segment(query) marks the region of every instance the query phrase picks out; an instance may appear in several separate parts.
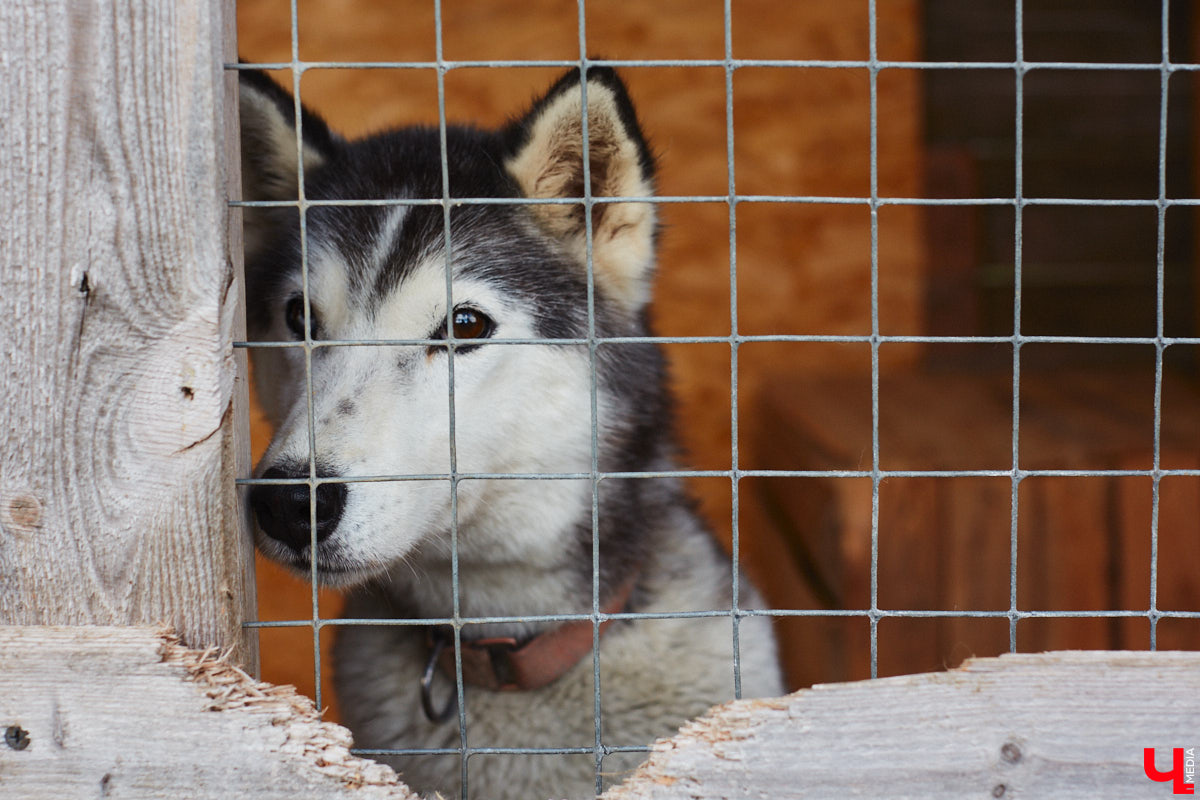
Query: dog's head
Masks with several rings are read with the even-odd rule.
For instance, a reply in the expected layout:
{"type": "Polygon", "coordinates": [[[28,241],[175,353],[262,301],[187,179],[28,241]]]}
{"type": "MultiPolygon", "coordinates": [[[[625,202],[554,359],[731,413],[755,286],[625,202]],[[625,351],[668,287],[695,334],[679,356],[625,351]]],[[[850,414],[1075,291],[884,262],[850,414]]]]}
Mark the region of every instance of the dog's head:
{"type": "Polygon", "coordinates": [[[378,574],[417,551],[446,553],[452,518],[458,518],[460,558],[514,559],[532,565],[562,557],[560,541],[592,503],[588,480],[464,479],[453,497],[448,474],[589,473],[594,437],[601,442],[600,458],[613,469],[642,468],[633,445],[655,423],[663,400],[659,356],[650,345],[602,345],[593,352],[587,343],[505,344],[501,341],[643,335],[654,261],[655,207],[649,202],[594,203],[589,220],[580,201],[587,185],[595,199],[651,196],[654,165],[625,88],[612,70],[591,69],[583,86],[577,70],[564,76],[520,118],[495,132],[459,127],[402,129],[351,142],[334,135],[318,116],[302,108],[298,132],[294,99],[262,74],[244,71],[241,79],[242,161],[245,199],[297,203],[301,165],[306,206],[249,207],[245,211],[249,338],[294,345],[252,349],[258,396],[277,431],[256,472],[260,478],[309,479],[311,457],[319,483],[314,504],[306,484],[258,484],[250,496],[261,550],[284,563],[308,569],[315,518],[318,573],[331,583],[354,583],[378,574]],[[624,462],[607,460],[604,442],[621,441],[624,462]],[[589,166],[583,163],[583,99],[586,94],[589,166]],[[593,366],[598,425],[593,431],[593,366]]]}

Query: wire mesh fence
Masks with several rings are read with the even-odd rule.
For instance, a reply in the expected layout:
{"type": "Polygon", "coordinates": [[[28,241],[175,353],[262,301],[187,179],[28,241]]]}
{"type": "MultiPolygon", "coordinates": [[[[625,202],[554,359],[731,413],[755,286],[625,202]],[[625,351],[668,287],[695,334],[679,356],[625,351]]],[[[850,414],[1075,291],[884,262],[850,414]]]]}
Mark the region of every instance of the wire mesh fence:
{"type": "MultiPolygon", "coordinates": [[[[589,57],[587,0],[577,0],[578,59],[456,60],[445,58],[443,2],[433,0],[435,59],[418,61],[345,61],[301,59],[297,0],[290,0],[291,60],[227,64],[226,69],[291,70],[296,119],[301,121],[302,77],[311,70],[422,70],[435,74],[443,191],[441,197],[315,200],[305,198],[304,158],[297,158],[299,196],[296,201],[233,201],[242,207],[298,209],[306,335],[302,341],[240,342],[242,348],[294,348],[303,353],[308,394],[308,479],[242,478],[240,486],[293,484],[310,486],[310,528],[316,545],[318,486],[336,483],[443,481],[449,486],[453,614],[444,618],[355,619],[325,617],[319,607],[316,561],[311,569],[311,617],[247,623],[254,628],[311,628],[317,704],[321,706],[321,632],[346,625],[451,626],[456,647],[455,684],[459,736],[457,747],[360,751],[366,755],[440,755],[460,757],[464,798],[470,757],[505,754],[593,756],[598,792],[607,754],[646,751],[645,743],[606,740],[602,724],[601,667],[598,644],[602,625],[609,619],[728,617],[733,645],[731,696],[741,696],[739,624],[745,617],[854,618],[869,625],[870,677],[879,675],[879,622],[888,619],[993,619],[1008,623],[1008,651],[1018,651],[1018,623],[1038,619],[1145,619],[1149,627],[1148,648],[1158,648],[1158,624],[1163,619],[1200,620],[1200,610],[1162,607],[1158,597],[1160,488],[1164,478],[1200,478],[1200,469],[1164,467],[1162,434],[1164,357],[1170,350],[1200,346],[1200,337],[1169,335],[1165,321],[1167,211],[1200,206],[1200,198],[1170,196],[1168,189],[1168,87],[1172,78],[1200,71],[1200,64],[1174,62],[1169,48],[1172,3],[1161,2],[1160,59],[1143,62],[1025,60],[1025,1],[1014,0],[1013,60],[899,61],[879,58],[878,0],[867,0],[868,58],[856,60],[737,58],[733,44],[734,1],[723,0],[724,57],[703,59],[601,59],[589,57]],[[484,473],[459,470],[455,424],[455,339],[450,319],[447,339],[313,339],[310,321],[308,215],[311,209],[332,206],[428,206],[442,209],[444,251],[451,252],[451,209],[469,205],[536,205],[583,203],[587,228],[588,333],[582,338],[492,339],[488,345],[519,347],[573,346],[587,348],[591,365],[591,468],[584,472],[484,473]],[[592,536],[592,606],[590,612],[527,616],[471,617],[459,607],[458,490],[465,481],[590,481],[592,530],[600,530],[600,488],[606,480],[711,479],[727,481],[731,498],[732,601],[729,607],[654,614],[604,611],[601,601],[599,537],[592,536]],[[591,67],[721,69],[724,81],[725,193],[644,197],[594,197],[588,178],[588,104],[583,102],[584,195],[565,199],[506,199],[450,196],[446,77],[457,70],[550,67],[585,71],[591,67]],[[725,206],[728,235],[728,335],[601,337],[595,330],[592,207],[629,202],[661,205],[707,203],[725,206]],[[318,474],[316,425],[312,404],[312,358],[326,347],[445,347],[448,352],[449,469],[445,472],[324,477],[318,474]],[[1054,335],[1024,333],[1022,306],[1024,276],[1023,239],[1026,210],[1044,207],[1112,207],[1153,209],[1156,216],[1155,329],[1152,335],[1054,335]],[[1031,478],[1090,478],[1142,478],[1150,481],[1149,561],[1136,567],[1149,573],[1149,595],[1135,608],[1049,610],[1023,606],[1018,590],[1020,486],[1031,478]],[[880,191],[879,131],[888,123],[879,114],[879,77],[893,70],[930,71],[983,70],[1012,75],[1015,105],[1013,194],[993,197],[895,197],[880,191]],[[1013,211],[1011,332],[998,335],[889,334],[881,323],[880,210],[891,207],[997,207],[1013,211]],[[735,74],[753,68],[866,71],[869,95],[869,191],[863,196],[741,193],[735,168],[735,74]],[[1031,72],[1114,71],[1154,73],[1160,79],[1156,198],[1029,197],[1026,191],[1026,81],[1031,72]],[[870,481],[869,588],[864,607],[751,609],[740,606],[740,490],[744,480],[768,478],[870,481]],[[739,328],[739,211],[764,204],[861,207],[869,213],[869,332],[855,335],[745,332],[739,328]],[[726,346],[729,352],[730,468],[633,472],[602,472],[595,363],[602,348],[643,343],[726,346]],[[895,608],[881,602],[879,584],[881,486],[890,480],[983,478],[1009,481],[1008,560],[992,567],[1007,574],[1008,607],[987,610],[954,608],[895,608]],[[748,464],[739,449],[739,350],[760,343],[850,344],[869,348],[871,437],[866,463],[854,469],[764,469],[748,464]],[[981,469],[888,469],[881,460],[881,348],[896,345],[990,345],[1011,349],[1011,461],[1006,467],[981,469]],[[1140,346],[1154,351],[1152,457],[1147,468],[1063,469],[1026,467],[1022,457],[1022,350],[1031,345],[1140,346]],[[593,633],[594,739],[551,747],[510,748],[470,741],[460,646],[464,628],[497,622],[550,622],[590,620],[593,633]]],[[[447,265],[445,287],[448,314],[454,307],[454,288],[447,265]]],[[[297,123],[297,153],[303,153],[303,125],[297,123]]]]}

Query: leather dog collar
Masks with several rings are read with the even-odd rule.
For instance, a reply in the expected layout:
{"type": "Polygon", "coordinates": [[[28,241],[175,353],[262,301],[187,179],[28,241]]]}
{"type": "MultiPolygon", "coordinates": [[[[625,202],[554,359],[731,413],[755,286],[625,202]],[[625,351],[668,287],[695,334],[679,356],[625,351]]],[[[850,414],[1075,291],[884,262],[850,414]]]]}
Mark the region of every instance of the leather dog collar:
{"type": "MultiPolygon", "coordinates": [[[[592,649],[593,622],[590,618],[569,621],[522,641],[507,636],[461,642],[462,675],[464,683],[497,691],[525,691],[541,688],[558,679],[587,655],[592,649]]],[[[455,675],[455,645],[448,626],[427,628],[431,652],[423,688],[430,682],[434,662],[453,680],[455,675]]],[[[626,582],[601,610],[605,615],[619,613],[626,608],[636,583],[636,577],[626,582]]],[[[613,620],[605,618],[598,626],[602,636],[613,620]]],[[[438,714],[429,718],[444,717],[449,714],[438,714]]]]}

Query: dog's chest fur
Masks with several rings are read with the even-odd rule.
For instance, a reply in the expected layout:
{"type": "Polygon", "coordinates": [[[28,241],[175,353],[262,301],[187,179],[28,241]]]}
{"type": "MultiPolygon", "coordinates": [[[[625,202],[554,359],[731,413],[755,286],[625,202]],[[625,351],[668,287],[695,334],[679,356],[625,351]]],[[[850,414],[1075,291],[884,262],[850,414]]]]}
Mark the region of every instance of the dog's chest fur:
{"type": "MultiPolygon", "coordinates": [[[[605,747],[640,747],[673,733],[683,721],[734,695],[731,619],[727,615],[681,619],[640,619],[616,622],[600,637],[600,729],[605,747]]],[[[469,798],[586,798],[594,796],[596,723],[593,660],[589,655],[555,682],[539,690],[494,692],[466,686],[467,747],[587,749],[583,754],[472,755],[468,761],[469,798]]],[[[409,626],[351,626],[338,631],[336,686],[345,721],[355,733],[357,745],[368,749],[461,747],[458,716],[445,723],[432,723],[422,714],[419,681],[429,650],[423,629],[409,626]]],[[[645,566],[631,610],[649,614],[730,608],[730,566],[711,545],[709,535],[682,516],[678,527],[661,537],[663,545],[645,566]]],[[[774,696],[782,692],[768,617],[744,617],[739,627],[742,690],[747,697],[774,696]]],[[[460,797],[461,759],[456,755],[381,758],[398,770],[403,780],[421,793],[439,791],[447,798],[460,797]]],[[[396,606],[391,599],[372,592],[354,594],[345,612],[348,618],[396,617],[396,606]]],[[[643,751],[608,754],[600,765],[605,786],[619,782],[647,756],[643,751]]],[[[438,671],[433,693],[439,704],[454,692],[453,679],[438,671]]],[[[746,608],[762,607],[749,582],[741,582],[740,606],[746,608]]]]}

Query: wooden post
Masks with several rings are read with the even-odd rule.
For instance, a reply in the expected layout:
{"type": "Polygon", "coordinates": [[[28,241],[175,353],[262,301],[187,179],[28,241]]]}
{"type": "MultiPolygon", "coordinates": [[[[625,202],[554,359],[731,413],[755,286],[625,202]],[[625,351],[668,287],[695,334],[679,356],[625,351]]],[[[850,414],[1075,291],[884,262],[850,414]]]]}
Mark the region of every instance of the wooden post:
{"type": "Polygon", "coordinates": [[[225,0],[8,0],[0,5],[0,350],[0,623],[22,625],[168,624],[191,646],[233,648],[235,660],[254,666],[254,650],[240,625],[254,605],[250,544],[238,511],[233,480],[244,468],[245,438],[235,445],[233,420],[243,413],[245,389],[237,381],[232,343],[238,332],[238,285],[229,248],[226,171],[233,137],[226,134],[224,48],[231,39],[232,9],[225,0]]]}

